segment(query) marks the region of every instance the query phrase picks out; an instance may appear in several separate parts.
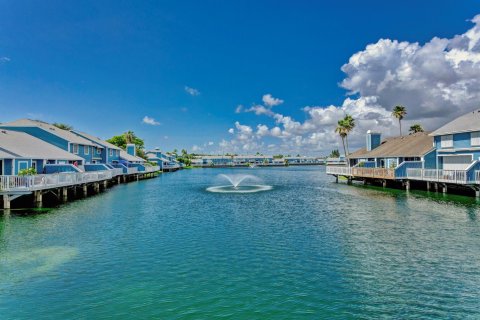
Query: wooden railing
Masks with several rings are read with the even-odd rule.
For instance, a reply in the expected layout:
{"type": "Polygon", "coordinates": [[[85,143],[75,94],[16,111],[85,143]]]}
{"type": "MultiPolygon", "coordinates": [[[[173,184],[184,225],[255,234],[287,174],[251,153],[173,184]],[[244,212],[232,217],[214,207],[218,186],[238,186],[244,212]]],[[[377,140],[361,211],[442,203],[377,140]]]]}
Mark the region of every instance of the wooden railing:
{"type": "Polygon", "coordinates": [[[467,184],[467,170],[452,170],[430,169],[407,169],[407,178],[413,180],[419,180],[428,181],[449,183],[462,184],[467,184]]]}
{"type": "Polygon", "coordinates": [[[351,176],[352,172],[351,173],[352,169],[351,167],[341,166],[327,166],[326,168],[326,172],[327,174],[336,175],[351,176]]]}
{"type": "Polygon", "coordinates": [[[111,179],[113,175],[111,170],[106,171],[82,172],[70,173],[44,174],[29,176],[0,176],[0,191],[28,191],[46,189],[87,183],[111,179]]]}
{"type": "Polygon", "coordinates": [[[380,179],[395,179],[395,169],[379,168],[353,167],[337,166],[326,166],[326,174],[337,175],[349,176],[358,177],[373,178],[380,179]]]}

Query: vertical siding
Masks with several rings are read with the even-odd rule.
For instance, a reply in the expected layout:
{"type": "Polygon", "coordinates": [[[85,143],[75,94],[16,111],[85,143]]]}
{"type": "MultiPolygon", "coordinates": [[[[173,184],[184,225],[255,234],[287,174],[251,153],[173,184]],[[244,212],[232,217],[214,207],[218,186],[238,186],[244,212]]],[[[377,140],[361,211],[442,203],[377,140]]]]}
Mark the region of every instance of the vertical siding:
{"type": "Polygon", "coordinates": [[[436,150],[434,150],[424,156],[424,168],[427,169],[436,169],[437,161],[437,155],[436,150]]]}

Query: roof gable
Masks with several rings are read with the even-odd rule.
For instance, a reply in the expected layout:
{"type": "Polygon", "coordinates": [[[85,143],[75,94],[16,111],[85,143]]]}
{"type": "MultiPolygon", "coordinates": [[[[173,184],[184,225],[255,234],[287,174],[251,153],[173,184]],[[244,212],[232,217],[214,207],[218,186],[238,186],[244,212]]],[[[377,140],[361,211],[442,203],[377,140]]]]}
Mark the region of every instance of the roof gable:
{"type": "Polygon", "coordinates": [[[431,133],[432,136],[446,135],[449,134],[467,132],[471,132],[480,131],[480,109],[478,109],[461,116],[448,123],[431,133]]]}

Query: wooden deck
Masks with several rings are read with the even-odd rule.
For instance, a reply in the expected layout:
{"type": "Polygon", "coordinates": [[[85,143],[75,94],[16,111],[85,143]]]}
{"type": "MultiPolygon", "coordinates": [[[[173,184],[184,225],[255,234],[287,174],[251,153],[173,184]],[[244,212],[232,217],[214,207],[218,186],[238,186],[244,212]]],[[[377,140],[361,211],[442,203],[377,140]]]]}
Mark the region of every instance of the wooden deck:
{"type": "Polygon", "coordinates": [[[388,180],[395,180],[395,169],[379,168],[375,168],[353,167],[331,166],[327,166],[326,170],[327,174],[344,176],[354,178],[368,178],[388,180]]]}

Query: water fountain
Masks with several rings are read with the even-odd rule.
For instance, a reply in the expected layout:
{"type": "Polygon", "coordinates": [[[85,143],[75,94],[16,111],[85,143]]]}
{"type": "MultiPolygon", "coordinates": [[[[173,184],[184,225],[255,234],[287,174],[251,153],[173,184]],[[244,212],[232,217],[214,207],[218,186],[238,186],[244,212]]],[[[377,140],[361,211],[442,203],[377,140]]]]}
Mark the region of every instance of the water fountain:
{"type": "Polygon", "coordinates": [[[217,177],[230,182],[230,185],[213,186],[205,189],[210,192],[221,193],[255,193],[255,192],[271,190],[273,188],[272,186],[259,184],[260,180],[258,177],[252,175],[240,174],[233,174],[229,175],[221,174],[217,177]],[[246,181],[257,183],[257,184],[245,184],[246,181]]]}

